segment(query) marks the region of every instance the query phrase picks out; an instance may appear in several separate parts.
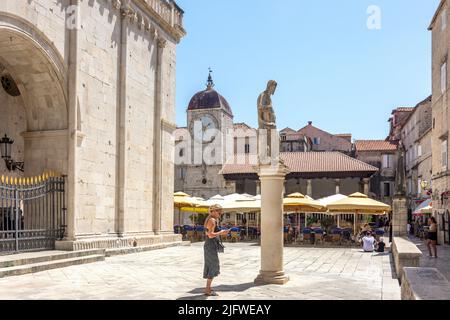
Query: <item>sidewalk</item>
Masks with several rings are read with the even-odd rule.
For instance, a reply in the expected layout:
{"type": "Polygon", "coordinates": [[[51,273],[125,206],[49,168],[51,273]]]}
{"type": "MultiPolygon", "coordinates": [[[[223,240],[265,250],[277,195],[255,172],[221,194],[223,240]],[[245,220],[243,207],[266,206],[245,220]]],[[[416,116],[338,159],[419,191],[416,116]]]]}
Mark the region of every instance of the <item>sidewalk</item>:
{"type": "Polygon", "coordinates": [[[423,267],[437,268],[450,282],[450,245],[441,245],[437,246],[437,252],[438,258],[430,258],[428,249],[425,241],[423,241],[418,238],[410,236],[409,239],[423,252],[423,256],[421,259],[420,266],[423,267]]]}

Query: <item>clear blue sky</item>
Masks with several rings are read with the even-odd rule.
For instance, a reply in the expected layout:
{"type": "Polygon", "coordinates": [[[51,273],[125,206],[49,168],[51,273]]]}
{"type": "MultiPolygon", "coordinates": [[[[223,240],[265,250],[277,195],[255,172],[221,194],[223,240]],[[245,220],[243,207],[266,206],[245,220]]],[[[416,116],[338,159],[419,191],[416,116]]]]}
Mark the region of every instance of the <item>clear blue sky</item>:
{"type": "Polygon", "coordinates": [[[393,109],[399,106],[414,106],[431,93],[431,34],[427,29],[440,0],[253,0],[176,0],[185,11],[185,28],[188,34],[179,45],[177,55],[177,124],[183,127],[186,123],[186,108],[191,97],[197,92],[205,89],[209,66],[213,69],[216,88],[229,102],[235,115],[234,121],[256,126],[256,99],[271,78],[280,84],[273,100],[279,128],[289,127],[300,130],[310,119],[318,127],[332,133],[352,133],[355,139],[384,139],[388,134],[388,119],[393,109]],[[368,30],[367,25],[367,10],[370,5],[377,5],[381,10],[381,30],[368,30]]]}

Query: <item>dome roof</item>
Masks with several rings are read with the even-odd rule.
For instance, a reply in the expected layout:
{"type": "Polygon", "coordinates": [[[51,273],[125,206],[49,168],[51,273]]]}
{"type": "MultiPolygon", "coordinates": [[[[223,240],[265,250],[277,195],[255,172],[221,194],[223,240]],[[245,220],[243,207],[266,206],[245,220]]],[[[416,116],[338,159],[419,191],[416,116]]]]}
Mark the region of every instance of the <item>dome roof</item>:
{"type": "Polygon", "coordinates": [[[209,109],[223,109],[232,116],[232,111],[227,100],[216,91],[211,88],[204,91],[199,92],[193,96],[189,104],[188,111],[196,110],[209,109]]]}
{"type": "Polygon", "coordinates": [[[231,108],[229,104],[224,97],[220,95],[217,91],[213,89],[214,85],[211,75],[211,70],[208,79],[207,89],[203,91],[196,93],[192,98],[190,102],[188,107],[188,111],[208,109],[222,109],[231,115],[233,115],[231,108]]]}

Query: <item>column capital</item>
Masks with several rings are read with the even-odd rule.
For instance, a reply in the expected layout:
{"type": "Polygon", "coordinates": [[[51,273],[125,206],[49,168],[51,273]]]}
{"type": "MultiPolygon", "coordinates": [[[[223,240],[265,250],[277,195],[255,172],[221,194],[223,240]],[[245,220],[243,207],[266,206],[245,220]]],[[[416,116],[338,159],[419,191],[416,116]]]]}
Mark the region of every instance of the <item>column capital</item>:
{"type": "Polygon", "coordinates": [[[131,23],[135,23],[138,19],[137,12],[128,5],[121,7],[121,18],[124,19],[129,19],[131,23]]]}
{"type": "Polygon", "coordinates": [[[163,49],[165,48],[167,44],[167,40],[165,38],[158,36],[157,41],[157,45],[159,49],[163,49]]]}
{"type": "Polygon", "coordinates": [[[112,7],[117,10],[119,10],[120,9],[122,4],[121,0],[112,0],[112,7]]]}

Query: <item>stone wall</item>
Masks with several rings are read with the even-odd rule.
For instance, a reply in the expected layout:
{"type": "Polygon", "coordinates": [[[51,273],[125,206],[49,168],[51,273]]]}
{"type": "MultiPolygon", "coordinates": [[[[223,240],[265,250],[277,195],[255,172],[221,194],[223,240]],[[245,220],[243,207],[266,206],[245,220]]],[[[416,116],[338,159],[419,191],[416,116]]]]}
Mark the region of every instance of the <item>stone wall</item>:
{"type": "Polygon", "coordinates": [[[1,91],[0,102],[7,99],[8,123],[22,122],[15,131],[23,133],[23,141],[19,136],[16,151],[24,154],[26,174],[35,175],[44,169],[55,170],[68,175],[69,240],[108,239],[114,239],[119,235],[129,237],[138,236],[142,237],[173,233],[173,157],[174,143],[172,135],[175,125],[176,46],[184,34],[181,24],[181,13],[172,2],[134,0],[130,1],[6,0],[0,2],[0,59],[16,78],[23,97],[24,111],[19,108],[21,100],[7,98],[1,91]],[[70,20],[78,17],[78,28],[66,28],[70,20]],[[7,29],[12,24],[18,31],[7,29]],[[11,35],[15,43],[9,43],[11,35]]]}
{"type": "MultiPolygon", "coordinates": [[[[313,179],[312,182],[312,195],[311,195],[314,199],[318,199],[330,196],[336,194],[336,183],[334,179],[313,179]]],[[[347,179],[340,179],[340,194],[346,195],[350,195],[357,192],[362,192],[360,185],[360,178],[349,178],[347,179]]],[[[307,180],[301,179],[298,181],[295,179],[290,179],[285,182],[285,191],[286,195],[299,192],[307,196],[307,180]]]]}
{"type": "Polygon", "coordinates": [[[404,273],[402,281],[401,294],[402,300],[450,300],[450,283],[436,268],[424,268],[406,267],[404,269],[404,273]]]}
{"type": "Polygon", "coordinates": [[[399,237],[394,237],[391,252],[393,256],[396,272],[400,281],[402,281],[405,267],[420,267],[420,260],[422,256],[422,252],[411,242],[408,239],[399,237]]]}

